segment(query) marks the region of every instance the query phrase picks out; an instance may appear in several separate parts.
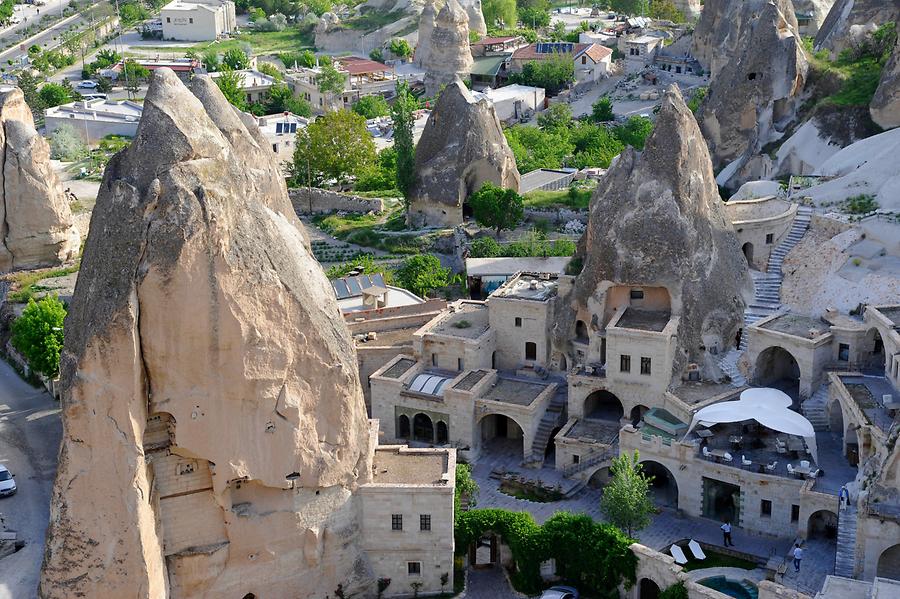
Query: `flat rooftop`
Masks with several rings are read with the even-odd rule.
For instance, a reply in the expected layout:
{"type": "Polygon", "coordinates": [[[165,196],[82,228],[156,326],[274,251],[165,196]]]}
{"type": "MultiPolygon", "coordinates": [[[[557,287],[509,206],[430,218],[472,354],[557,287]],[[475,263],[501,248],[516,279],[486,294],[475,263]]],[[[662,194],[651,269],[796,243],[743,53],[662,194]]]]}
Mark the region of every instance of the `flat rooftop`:
{"type": "Polygon", "coordinates": [[[483,399],[518,405],[529,405],[547,388],[547,384],[503,377],[499,377],[494,385],[483,395],[483,399]]]}
{"type": "Polygon", "coordinates": [[[380,484],[411,484],[430,485],[445,484],[448,467],[448,452],[438,450],[413,450],[394,448],[376,448],[373,463],[374,476],[372,482],[380,484]]]}
{"type": "Polygon", "coordinates": [[[366,333],[361,333],[354,335],[356,347],[373,347],[412,346],[413,335],[419,327],[408,327],[375,332],[376,338],[369,340],[356,338],[359,337],[364,337],[366,333]]]}
{"type": "Polygon", "coordinates": [[[571,261],[571,257],[496,257],[492,258],[468,258],[465,262],[467,276],[472,277],[497,276],[511,276],[519,272],[531,272],[555,274],[564,274],[567,266],[571,261]]]}
{"type": "Polygon", "coordinates": [[[806,316],[795,314],[787,313],[778,316],[772,320],[763,324],[760,328],[780,332],[794,336],[809,339],[813,339],[828,333],[828,325],[821,320],[806,316]],[[819,332],[816,334],[811,334],[812,329],[819,332]]]}
{"type": "Polygon", "coordinates": [[[559,180],[570,176],[578,170],[567,168],[565,169],[537,169],[521,175],[520,182],[520,192],[525,193],[532,191],[559,180]]]}
{"type": "Polygon", "coordinates": [[[455,311],[449,312],[427,332],[468,339],[475,339],[481,336],[489,327],[488,309],[483,303],[464,302],[455,306],[455,311]]]}
{"type": "Polygon", "coordinates": [[[672,393],[681,400],[690,405],[694,405],[713,398],[730,392],[737,396],[740,389],[734,387],[728,383],[702,382],[693,382],[685,381],[679,386],[673,389],[672,393]]]}
{"type": "Polygon", "coordinates": [[[604,444],[611,445],[617,441],[620,428],[619,422],[596,420],[582,420],[577,421],[565,434],[565,438],[576,439],[583,438],[587,438],[604,444]]]}
{"type": "Polygon", "coordinates": [[[894,388],[885,376],[839,376],[840,380],[871,424],[878,427],[887,434],[894,420],[882,403],[884,395],[890,395],[895,401],[898,397],[898,390],[894,388]]]}
{"type": "Polygon", "coordinates": [[[615,326],[622,328],[658,332],[663,332],[671,317],[671,313],[667,311],[659,311],[641,310],[629,307],[625,311],[615,326]]]}
{"type": "Polygon", "coordinates": [[[382,373],[383,377],[399,379],[411,368],[416,364],[415,360],[408,358],[402,358],[395,363],[382,373]]]}
{"type": "Polygon", "coordinates": [[[123,121],[137,124],[142,114],[142,105],[127,100],[117,101],[98,99],[85,100],[64,104],[46,109],[46,117],[81,119],[95,121],[123,121]]]}
{"type": "Polygon", "coordinates": [[[556,296],[558,285],[556,276],[548,273],[522,273],[508,281],[491,294],[491,298],[501,298],[526,300],[544,302],[556,296]]]}

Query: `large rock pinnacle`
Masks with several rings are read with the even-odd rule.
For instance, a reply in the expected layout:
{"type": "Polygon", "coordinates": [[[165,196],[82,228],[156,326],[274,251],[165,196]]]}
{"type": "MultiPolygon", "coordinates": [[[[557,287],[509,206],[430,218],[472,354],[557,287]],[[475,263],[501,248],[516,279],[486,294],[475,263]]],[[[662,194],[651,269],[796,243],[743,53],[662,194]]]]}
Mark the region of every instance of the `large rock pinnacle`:
{"type": "Polygon", "coordinates": [[[469,38],[469,15],[457,0],[448,0],[438,13],[429,39],[426,43],[429,52],[422,66],[426,71],[424,79],[426,95],[430,97],[438,95],[442,87],[451,85],[456,78],[467,79],[474,63],[471,53],[469,38]]]}
{"type": "Polygon", "coordinates": [[[329,283],[309,250],[302,227],[292,211],[278,167],[256,127],[232,108],[209,78],[196,79],[190,91],[167,68],[155,72],[134,143],[108,164],[97,201],[69,314],[61,366],[64,435],[54,493],[40,591],[41,597],[161,597],[325,596],[341,584],[349,592],[370,586],[357,542],[358,526],[353,489],[368,476],[369,437],[353,347],[329,283]]]}
{"type": "Polygon", "coordinates": [[[55,266],[75,258],[80,244],[80,236],[74,225],[67,199],[58,178],[50,165],[50,150],[46,141],[35,129],[31,112],[19,88],[3,87],[0,91],[0,150],[2,157],[0,164],[0,251],[0,271],[55,266]]]}
{"type": "MultiPolygon", "coordinates": [[[[594,330],[603,331],[614,313],[622,308],[620,287],[644,287],[648,303],[653,301],[679,318],[673,376],[678,380],[686,363],[708,364],[707,351],[716,346],[721,352],[730,346],[741,323],[745,298],[752,288],[747,267],[730,223],[726,220],[706,145],[698,125],[675,86],[665,94],[654,128],[641,153],[626,148],[601,180],[591,200],[588,228],[578,247],[583,266],[568,301],[560,302],[554,342],[563,353],[571,353],[567,347],[574,336],[576,318],[590,323],[594,330]]],[[[716,373],[704,372],[705,376],[714,377],[716,373]]]]}

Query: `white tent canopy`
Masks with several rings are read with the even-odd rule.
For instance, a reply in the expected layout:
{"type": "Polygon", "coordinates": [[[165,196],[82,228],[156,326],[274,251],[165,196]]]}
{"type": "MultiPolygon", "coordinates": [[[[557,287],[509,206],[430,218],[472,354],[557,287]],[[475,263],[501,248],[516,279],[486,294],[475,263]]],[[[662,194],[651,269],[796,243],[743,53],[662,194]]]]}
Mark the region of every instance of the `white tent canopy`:
{"type": "Polygon", "coordinates": [[[803,437],[814,460],[818,462],[815,432],[811,423],[802,415],[791,410],[792,399],[780,390],[769,388],[752,388],[742,392],[739,400],[716,403],[698,410],[693,417],[688,433],[692,431],[698,424],[709,426],[716,424],[740,422],[754,420],[764,427],[790,435],[803,437]]]}

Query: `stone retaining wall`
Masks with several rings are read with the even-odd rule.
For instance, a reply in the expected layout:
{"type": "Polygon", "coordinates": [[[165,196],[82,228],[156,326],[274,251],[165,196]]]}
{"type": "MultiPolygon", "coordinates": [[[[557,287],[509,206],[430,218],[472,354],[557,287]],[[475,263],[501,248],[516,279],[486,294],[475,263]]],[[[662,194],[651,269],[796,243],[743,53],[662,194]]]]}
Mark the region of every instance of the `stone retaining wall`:
{"type": "Polygon", "coordinates": [[[358,213],[381,212],[384,208],[384,201],[379,198],[365,198],[317,188],[300,187],[289,189],[289,197],[295,211],[299,214],[311,214],[339,211],[358,213]]]}

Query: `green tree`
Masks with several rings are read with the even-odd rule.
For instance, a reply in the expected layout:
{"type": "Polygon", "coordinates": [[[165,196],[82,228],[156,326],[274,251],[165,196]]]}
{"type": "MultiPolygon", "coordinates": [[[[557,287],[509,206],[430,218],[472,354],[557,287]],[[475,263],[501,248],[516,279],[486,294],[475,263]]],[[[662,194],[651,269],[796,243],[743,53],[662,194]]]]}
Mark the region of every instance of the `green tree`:
{"type": "Polygon", "coordinates": [[[572,126],[573,118],[571,108],[566,104],[562,103],[553,104],[546,110],[540,113],[537,120],[540,127],[545,130],[551,130],[566,129],[572,126]]]}
{"type": "Polygon", "coordinates": [[[48,108],[60,105],[72,101],[72,97],[69,90],[64,86],[60,84],[50,82],[41,87],[38,93],[43,107],[48,108]]]}
{"type": "Polygon", "coordinates": [[[561,53],[543,60],[526,62],[523,66],[521,73],[514,73],[510,78],[511,82],[544,88],[549,95],[555,95],[565,87],[569,82],[574,81],[574,64],[571,53],[561,53]]]}
{"type": "Polygon", "coordinates": [[[369,58],[374,61],[379,62],[384,62],[384,56],[383,52],[381,48],[374,48],[369,54],[369,58]]]}
{"type": "Polygon", "coordinates": [[[258,71],[271,77],[277,82],[281,83],[284,79],[283,73],[281,71],[278,67],[271,63],[267,62],[258,63],[257,69],[258,71]]]}
{"type": "Polygon", "coordinates": [[[376,157],[374,142],[366,127],[366,120],[359,115],[344,109],[327,113],[310,124],[304,129],[298,132],[292,168],[293,180],[316,186],[333,181],[339,184],[345,183],[351,178],[366,173],[373,167],[376,157]]]}
{"type": "Polygon", "coordinates": [[[642,529],[650,523],[650,514],[654,511],[649,496],[649,487],[653,477],[645,475],[639,462],[639,454],[636,450],[633,455],[625,454],[613,459],[610,469],[611,479],[603,490],[601,498],[601,510],[608,520],[631,537],[634,531],[642,529]]]}
{"type": "Polygon", "coordinates": [[[411,291],[421,297],[425,297],[432,290],[444,287],[450,283],[450,269],[445,269],[441,266],[440,261],[436,256],[429,254],[419,254],[406,259],[396,272],[395,279],[398,285],[411,291]]]}
{"type": "Polygon", "coordinates": [[[643,150],[646,138],[652,133],[653,127],[653,121],[647,117],[639,116],[631,116],[625,123],[614,128],[613,133],[623,144],[631,146],[639,150],[643,150]]]}
{"type": "Polygon", "coordinates": [[[22,70],[17,75],[16,85],[21,89],[25,100],[32,112],[37,115],[46,107],[39,93],[38,87],[43,80],[34,74],[29,70],[22,70]]]}
{"type": "Polygon", "coordinates": [[[390,112],[390,108],[386,100],[381,95],[371,95],[361,97],[352,107],[353,111],[367,119],[370,119],[388,115],[390,112]]]}
{"type": "Polygon", "coordinates": [[[690,98],[687,105],[692,112],[695,113],[697,112],[701,104],[706,97],[708,93],[708,87],[703,86],[695,89],[690,98]]]}
{"type": "Polygon", "coordinates": [[[649,16],[654,19],[667,20],[676,23],[681,23],[685,21],[685,17],[683,13],[677,9],[671,0],[650,0],[649,11],[649,16]]]}
{"type": "Polygon", "coordinates": [[[607,96],[603,96],[596,101],[592,106],[592,110],[591,119],[595,122],[606,122],[614,120],[613,105],[611,99],[607,96]]]}
{"type": "Polygon", "coordinates": [[[524,173],[540,168],[560,168],[568,156],[574,152],[574,147],[569,140],[568,132],[559,130],[549,131],[533,126],[520,126],[505,128],[504,133],[516,159],[518,170],[524,173]]]}
{"type": "Polygon", "coordinates": [[[524,200],[515,190],[502,188],[490,183],[486,183],[469,198],[468,202],[472,209],[476,222],[482,226],[495,229],[498,240],[502,229],[513,229],[521,222],[524,215],[524,200]]]}
{"type": "Polygon", "coordinates": [[[124,87],[129,92],[129,97],[134,98],[139,91],[141,86],[149,80],[150,76],[150,71],[145,67],[137,63],[132,59],[127,59],[123,64],[123,72],[125,80],[124,87]]]}
{"type": "Polygon", "coordinates": [[[375,166],[369,171],[360,176],[353,188],[359,191],[375,191],[392,190],[396,189],[396,170],[397,154],[395,148],[390,147],[382,150],[378,153],[377,160],[375,166]]]}
{"type": "Polygon", "coordinates": [[[455,484],[454,512],[457,516],[461,511],[461,499],[465,497],[468,507],[471,508],[476,506],[480,489],[478,483],[471,477],[471,465],[457,462],[455,474],[456,486],[455,484]]]}
{"type": "Polygon", "coordinates": [[[316,54],[310,50],[305,50],[300,52],[285,52],[278,55],[279,58],[286,68],[294,68],[294,66],[310,68],[314,67],[316,64],[316,54]]]}
{"type": "Polygon", "coordinates": [[[412,48],[407,40],[402,38],[394,38],[390,40],[389,48],[390,52],[395,56],[399,58],[406,58],[412,55],[413,51],[412,48]]]}
{"type": "Polygon", "coordinates": [[[474,239],[469,248],[469,256],[472,258],[478,258],[499,257],[502,251],[501,246],[492,238],[487,236],[474,239]]]}
{"type": "Polygon", "coordinates": [[[240,110],[244,110],[247,108],[246,101],[246,93],[241,89],[242,77],[240,73],[230,69],[225,69],[214,80],[217,86],[229,102],[240,110]]]}
{"type": "Polygon", "coordinates": [[[518,13],[519,19],[524,26],[536,29],[548,27],[550,22],[550,15],[547,9],[537,8],[526,7],[518,9],[518,13]]]}
{"type": "Polygon", "coordinates": [[[78,160],[88,155],[88,148],[70,124],[62,124],[51,132],[48,140],[51,152],[51,158],[69,162],[78,160]]]}
{"type": "Polygon", "coordinates": [[[13,0],[3,0],[0,4],[0,24],[7,25],[12,17],[14,12],[14,4],[13,0]]]}
{"type": "Polygon", "coordinates": [[[207,72],[216,72],[221,69],[221,64],[219,56],[214,50],[206,51],[202,56],[201,61],[207,72]]]}
{"type": "Polygon", "coordinates": [[[250,64],[248,56],[239,48],[229,48],[224,54],[222,58],[222,65],[233,70],[240,70],[249,68],[250,64]]]}
{"type": "Polygon", "coordinates": [[[315,78],[315,82],[320,93],[327,97],[326,107],[330,106],[332,97],[336,94],[343,92],[346,84],[346,80],[344,74],[337,69],[333,62],[329,61],[320,67],[320,71],[315,78]]]}
{"type": "Polygon", "coordinates": [[[574,147],[573,153],[568,165],[576,168],[599,167],[608,168],[613,158],[619,154],[624,148],[624,144],[605,127],[587,123],[583,123],[569,131],[569,140],[574,147]]]}
{"type": "Polygon", "coordinates": [[[293,93],[286,84],[281,83],[270,88],[266,102],[265,113],[270,114],[281,112],[290,112],[298,116],[310,117],[311,113],[311,108],[309,104],[305,99],[294,97],[293,93]]]}
{"type": "Polygon", "coordinates": [[[512,28],[516,26],[517,22],[517,9],[515,0],[484,0],[482,3],[482,9],[486,24],[489,29],[498,28],[512,28]]]}
{"type": "Polygon", "coordinates": [[[562,41],[566,39],[566,31],[565,24],[561,21],[556,21],[553,25],[551,33],[551,38],[555,41],[562,41]]]}
{"type": "Polygon", "coordinates": [[[396,99],[390,110],[394,128],[394,148],[396,152],[396,186],[404,196],[404,206],[408,212],[409,206],[409,191],[414,175],[415,162],[414,123],[415,119],[414,113],[419,105],[405,81],[399,81],[396,88],[396,99]]]}
{"type": "Polygon", "coordinates": [[[63,328],[66,311],[64,304],[54,295],[49,295],[36,302],[32,298],[20,317],[13,322],[11,343],[26,359],[31,369],[50,378],[54,378],[58,374],[60,354],[64,341],[63,328]]]}
{"type": "Polygon", "coordinates": [[[610,0],[609,3],[611,9],[618,13],[633,16],[642,15],[646,15],[649,9],[648,0],[610,0]]]}

